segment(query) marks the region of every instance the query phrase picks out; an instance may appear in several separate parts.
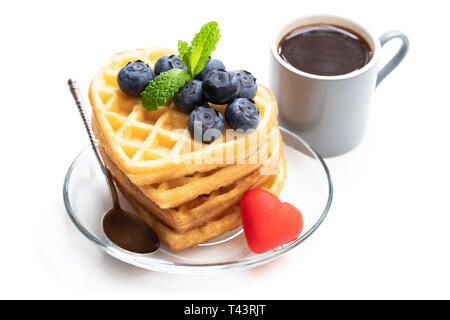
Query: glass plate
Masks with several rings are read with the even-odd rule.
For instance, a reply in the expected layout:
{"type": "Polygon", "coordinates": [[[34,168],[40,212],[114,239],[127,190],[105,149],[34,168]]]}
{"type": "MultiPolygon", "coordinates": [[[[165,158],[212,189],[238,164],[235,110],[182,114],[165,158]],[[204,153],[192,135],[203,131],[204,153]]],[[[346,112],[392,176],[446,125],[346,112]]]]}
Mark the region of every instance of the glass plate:
{"type": "MultiPolygon", "coordinates": [[[[112,207],[112,200],[106,181],[90,146],[85,147],[75,159],[68,170],[64,183],[63,192],[64,203],[68,214],[76,228],[88,239],[111,256],[136,266],[155,271],[187,274],[198,273],[216,273],[222,271],[247,269],[271,261],[294,248],[311,236],[324,220],[330,208],[333,195],[333,187],[329,171],[323,159],[303,140],[295,134],[285,129],[280,127],[284,142],[284,150],[287,160],[287,177],[283,190],[279,196],[280,200],[289,202],[295,206],[302,212],[304,223],[303,231],[297,240],[261,254],[254,254],[247,247],[244,234],[241,227],[201,245],[178,252],[171,252],[163,244],[157,253],[146,255],[134,254],[119,248],[109,242],[104,235],[101,228],[101,216],[112,207]]],[[[121,203],[124,209],[134,212],[132,208],[120,194],[121,203]]]]}

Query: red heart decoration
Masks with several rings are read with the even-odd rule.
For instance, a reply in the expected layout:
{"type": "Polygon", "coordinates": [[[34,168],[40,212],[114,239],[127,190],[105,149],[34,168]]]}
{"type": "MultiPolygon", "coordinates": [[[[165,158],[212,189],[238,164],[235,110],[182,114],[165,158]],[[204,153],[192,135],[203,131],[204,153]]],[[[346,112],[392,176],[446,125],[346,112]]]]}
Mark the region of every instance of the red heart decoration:
{"type": "Polygon", "coordinates": [[[301,232],[303,227],[303,220],[301,212],[294,206],[286,202],[281,202],[277,196],[263,189],[253,189],[245,193],[241,201],[241,209],[244,232],[249,249],[256,253],[262,253],[297,239],[301,232]]]}

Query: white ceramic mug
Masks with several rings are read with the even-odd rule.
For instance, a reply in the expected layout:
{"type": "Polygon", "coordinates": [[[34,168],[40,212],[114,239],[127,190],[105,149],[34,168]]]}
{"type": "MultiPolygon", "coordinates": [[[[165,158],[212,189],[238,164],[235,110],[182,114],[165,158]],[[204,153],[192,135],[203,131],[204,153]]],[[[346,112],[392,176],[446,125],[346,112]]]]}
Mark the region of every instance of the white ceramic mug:
{"type": "Polygon", "coordinates": [[[359,144],[363,138],[366,126],[371,97],[377,85],[400,63],[407,53],[409,46],[408,38],[402,32],[396,31],[386,32],[378,38],[357,23],[345,18],[327,15],[315,15],[297,19],[289,23],[278,32],[272,41],[271,46],[272,59],[271,68],[271,87],[278,102],[279,108],[279,120],[281,125],[298,134],[311,144],[314,149],[324,157],[328,157],[340,155],[351,150],[359,144]],[[299,27],[316,24],[329,24],[343,27],[353,31],[366,40],[372,51],[372,58],[363,68],[344,75],[328,76],[315,75],[298,70],[281,58],[278,52],[279,42],[289,33],[299,27]],[[394,56],[380,70],[379,65],[382,45],[394,38],[402,39],[402,45],[394,56]]]}

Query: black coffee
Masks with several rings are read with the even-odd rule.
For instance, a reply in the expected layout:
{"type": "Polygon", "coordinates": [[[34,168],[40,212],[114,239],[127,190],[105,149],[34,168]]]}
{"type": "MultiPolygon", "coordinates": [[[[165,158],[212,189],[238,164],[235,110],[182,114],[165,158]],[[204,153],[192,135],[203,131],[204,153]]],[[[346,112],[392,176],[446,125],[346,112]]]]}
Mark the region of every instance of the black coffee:
{"type": "Polygon", "coordinates": [[[353,32],[338,26],[321,24],[301,27],[294,30],[285,36],[279,43],[278,52],[281,57],[287,62],[299,70],[316,75],[332,76],[346,74],[364,67],[370,60],[372,56],[372,52],[370,47],[364,39],[353,32]]]}

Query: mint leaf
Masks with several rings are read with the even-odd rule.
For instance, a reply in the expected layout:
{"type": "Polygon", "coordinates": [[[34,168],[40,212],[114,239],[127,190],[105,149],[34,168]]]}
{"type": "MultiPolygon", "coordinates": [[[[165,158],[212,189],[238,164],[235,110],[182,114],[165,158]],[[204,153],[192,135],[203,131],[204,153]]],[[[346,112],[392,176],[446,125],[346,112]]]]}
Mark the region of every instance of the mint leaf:
{"type": "Polygon", "coordinates": [[[217,23],[213,21],[206,24],[201,28],[200,32],[196,34],[189,49],[187,49],[187,43],[180,41],[178,41],[180,58],[187,67],[192,78],[197,74],[202,71],[211,54],[216,49],[216,45],[220,38],[220,30],[217,23]]]}
{"type": "Polygon", "coordinates": [[[200,32],[196,34],[190,46],[184,41],[178,41],[178,50],[181,59],[189,71],[189,74],[185,71],[181,69],[172,69],[159,75],[149,82],[145,90],[141,93],[143,106],[148,110],[157,110],[158,106],[166,104],[169,99],[173,97],[176,92],[197,74],[201,72],[220,38],[220,30],[217,23],[213,21],[206,24],[201,28],[200,32]]]}
{"type": "Polygon", "coordinates": [[[178,50],[180,57],[184,56],[189,50],[190,49],[189,44],[181,40],[179,40],[178,43],[178,50]]]}
{"type": "Polygon", "coordinates": [[[191,79],[191,78],[187,72],[181,69],[172,69],[168,71],[160,74],[150,81],[145,90],[141,93],[143,106],[149,111],[153,110],[157,110],[158,106],[166,104],[169,99],[173,97],[175,93],[191,79]]]}

